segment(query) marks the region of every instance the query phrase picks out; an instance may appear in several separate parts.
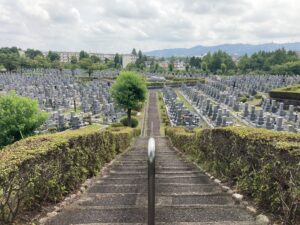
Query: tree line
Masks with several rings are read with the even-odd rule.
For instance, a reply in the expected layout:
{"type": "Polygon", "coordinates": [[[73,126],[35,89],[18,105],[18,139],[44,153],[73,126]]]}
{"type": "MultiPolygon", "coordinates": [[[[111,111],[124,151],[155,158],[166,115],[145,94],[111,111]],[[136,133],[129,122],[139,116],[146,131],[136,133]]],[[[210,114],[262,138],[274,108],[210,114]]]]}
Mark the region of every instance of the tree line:
{"type": "Polygon", "coordinates": [[[267,52],[261,51],[250,56],[246,55],[234,60],[232,56],[225,52],[219,51],[212,53],[208,53],[202,57],[184,57],[156,58],[143,55],[141,51],[137,54],[136,53],[135,49],[131,52],[139,57],[135,64],[130,64],[128,68],[130,70],[145,70],[149,72],[181,72],[217,74],[229,75],[238,74],[261,74],[265,73],[274,74],[300,74],[300,60],[295,51],[287,51],[284,49],[279,49],[273,52],[267,52]],[[175,63],[179,61],[184,62],[185,67],[184,70],[176,71],[175,63]],[[162,68],[162,62],[168,62],[167,68],[162,68]]]}
{"type": "MultiPolygon", "coordinates": [[[[300,74],[300,60],[295,51],[287,51],[284,49],[279,49],[273,52],[268,52],[262,51],[255,53],[250,56],[246,55],[234,60],[232,56],[225,52],[219,51],[207,54],[201,57],[185,57],[155,58],[143,54],[141,50],[137,51],[134,47],[132,51],[132,55],[136,56],[136,61],[127,65],[127,70],[142,71],[146,71],[155,73],[166,72],[196,73],[219,74],[227,75],[240,74],[261,74],[265,73],[274,74],[300,74]],[[185,67],[179,71],[174,67],[176,62],[183,62],[185,67]]],[[[89,55],[86,51],[81,51],[79,55],[79,59],[72,57],[69,63],[64,63],[60,62],[60,57],[58,53],[49,51],[46,57],[40,50],[27,49],[24,55],[20,55],[18,47],[0,48],[0,70],[5,69],[9,71],[26,68],[41,68],[70,69],[73,74],[77,68],[85,69],[90,76],[94,70],[101,70],[114,68],[118,69],[122,69],[122,56],[118,54],[115,55],[113,60],[106,59],[102,60],[98,57],[94,55],[89,55]]]]}
{"type": "Polygon", "coordinates": [[[91,55],[84,51],[80,51],[78,60],[75,56],[71,56],[70,62],[66,62],[64,63],[60,61],[60,56],[57,52],[49,51],[46,56],[39,50],[31,49],[27,49],[24,54],[20,54],[20,50],[22,50],[15,47],[10,48],[6,47],[4,48],[0,48],[0,70],[4,69],[10,72],[18,69],[35,68],[46,68],[63,69],[71,69],[73,74],[77,68],[85,69],[90,76],[94,70],[101,70],[114,68],[119,70],[122,66],[122,56],[117,53],[112,60],[106,58],[102,60],[98,57],[94,55],[91,55]]]}

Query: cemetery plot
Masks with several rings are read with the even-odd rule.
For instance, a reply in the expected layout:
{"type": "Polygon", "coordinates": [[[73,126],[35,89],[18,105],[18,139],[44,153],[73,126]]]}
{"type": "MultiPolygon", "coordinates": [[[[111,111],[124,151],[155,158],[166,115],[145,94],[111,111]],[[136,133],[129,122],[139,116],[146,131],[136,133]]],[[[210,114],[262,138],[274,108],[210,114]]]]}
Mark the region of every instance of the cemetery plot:
{"type": "Polygon", "coordinates": [[[201,122],[199,117],[196,113],[189,110],[179,98],[174,90],[174,89],[168,87],[164,87],[162,93],[163,93],[163,97],[170,120],[172,126],[180,126],[195,127],[199,126],[201,122]]]}
{"type": "Polygon", "coordinates": [[[43,70],[42,74],[40,70],[27,70],[26,74],[12,73],[11,74],[5,73],[0,75],[0,91],[5,92],[14,91],[19,95],[29,97],[37,100],[39,104],[40,109],[49,112],[49,118],[44,125],[42,129],[44,131],[50,130],[51,131],[69,129],[67,128],[77,129],[82,126],[95,122],[107,124],[114,122],[126,114],[121,110],[116,108],[114,103],[109,93],[111,82],[96,80],[88,81],[84,82],[80,79],[73,76],[68,73],[55,70],[43,70]]]}
{"type": "Polygon", "coordinates": [[[73,69],[64,69],[60,70],[54,69],[41,69],[37,68],[39,69],[21,69],[17,71],[18,74],[29,75],[38,75],[53,74],[57,74],[57,75],[61,74],[68,75],[76,77],[84,78],[88,78],[107,79],[115,79],[118,75],[120,71],[116,69],[96,70],[95,69],[91,75],[91,76],[84,70],[79,68],[73,69]]]}
{"type": "Polygon", "coordinates": [[[299,131],[300,123],[296,109],[294,105],[285,106],[285,103],[272,99],[268,96],[268,92],[276,88],[299,83],[300,81],[300,76],[295,76],[291,77],[285,76],[236,76],[226,77],[210,76],[205,84],[199,83],[194,87],[188,87],[183,84],[180,90],[186,98],[194,107],[200,117],[212,127],[239,125],[261,128],[271,129],[279,131],[283,130],[293,132],[299,131]]]}

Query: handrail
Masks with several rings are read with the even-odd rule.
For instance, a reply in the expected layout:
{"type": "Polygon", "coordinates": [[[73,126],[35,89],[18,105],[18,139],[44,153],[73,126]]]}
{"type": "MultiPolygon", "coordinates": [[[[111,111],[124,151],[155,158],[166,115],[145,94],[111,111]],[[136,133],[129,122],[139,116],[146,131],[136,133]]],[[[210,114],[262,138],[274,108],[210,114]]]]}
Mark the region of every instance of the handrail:
{"type": "Polygon", "coordinates": [[[155,139],[152,137],[150,137],[148,143],[148,225],[155,225],[155,139]]]}

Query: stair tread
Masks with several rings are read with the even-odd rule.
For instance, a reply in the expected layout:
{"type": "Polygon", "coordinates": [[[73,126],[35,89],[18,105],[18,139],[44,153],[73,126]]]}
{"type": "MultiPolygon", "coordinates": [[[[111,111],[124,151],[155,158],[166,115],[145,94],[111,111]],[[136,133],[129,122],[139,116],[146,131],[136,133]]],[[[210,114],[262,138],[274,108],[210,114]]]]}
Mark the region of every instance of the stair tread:
{"type": "MultiPolygon", "coordinates": [[[[89,207],[84,208],[71,208],[65,209],[63,214],[59,214],[48,223],[50,225],[54,225],[58,224],[62,225],[66,224],[95,223],[99,222],[104,223],[145,223],[147,219],[147,208],[138,207],[114,209],[113,208],[105,209],[100,209],[89,207]]],[[[227,206],[225,207],[199,207],[195,208],[187,207],[161,207],[156,210],[156,222],[199,222],[234,221],[254,221],[245,211],[238,207],[231,207],[227,206]]]]}

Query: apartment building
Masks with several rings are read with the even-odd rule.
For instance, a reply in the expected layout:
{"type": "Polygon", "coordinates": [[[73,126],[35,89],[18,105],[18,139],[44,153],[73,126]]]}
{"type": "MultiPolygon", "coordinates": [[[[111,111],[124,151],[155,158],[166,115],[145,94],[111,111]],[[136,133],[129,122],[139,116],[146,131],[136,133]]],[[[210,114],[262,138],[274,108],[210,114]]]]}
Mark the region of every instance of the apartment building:
{"type": "MultiPolygon", "coordinates": [[[[66,63],[70,62],[72,57],[76,57],[78,61],[79,59],[79,52],[56,52],[59,54],[60,58],[60,62],[66,63]]],[[[136,61],[137,57],[137,56],[130,54],[121,54],[122,58],[122,67],[125,68],[129,63],[133,63],[136,61]]],[[[98,57],[103,61],[106,59],[110,60],[114,60],[115,54],[94,53],[87,53],[91,56],[93,55],[98,57]]],[[[44,56],[47,56],[48,52],[43,52],[44,56]]]]}

